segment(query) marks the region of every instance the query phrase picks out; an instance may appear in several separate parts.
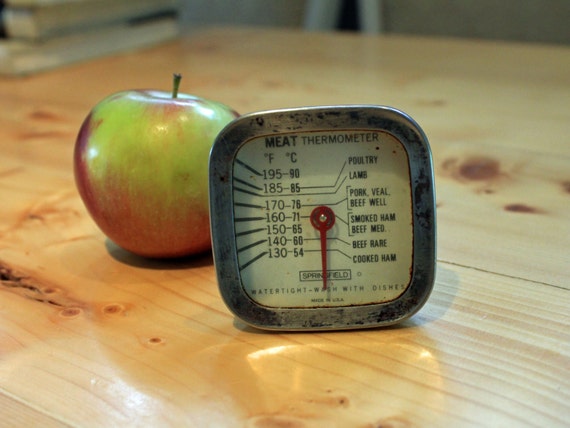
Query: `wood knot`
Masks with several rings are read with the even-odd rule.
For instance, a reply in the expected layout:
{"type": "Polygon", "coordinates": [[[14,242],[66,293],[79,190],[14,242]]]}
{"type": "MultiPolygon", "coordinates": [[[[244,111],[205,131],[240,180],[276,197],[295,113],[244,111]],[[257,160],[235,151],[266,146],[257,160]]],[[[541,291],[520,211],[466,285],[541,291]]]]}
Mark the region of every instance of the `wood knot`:
{"type": "Polygon", "coordinates": [[[495,159],[484,157],[476,157],[465,160],[459,167],[458,172],[461,177],[468,180],[478,181],[485,180],[490,180],[499,176],[500,174],[500,163],[495,159]]]}
{"type": "Polygon", "coordinates": [[[116,315],[123,314],[125,311],[125,306],[121,304],[117,303],[113,303],[107,305],[102,308],[103,313],[107,315],[116,315]]]}
{"type": "Polygon", "coordinates": [[[61,116],[51,111],[43,109],[39,109],[31,112],[28,117],[32,120],[47,121],[62,121],[63,119],[61,116]]]}
{"type": "Polygon", "coordinates": [[[82,309],[75,307],[69,307],[62,309],[59,313],[59,315],[64,318],[74,318],[78,316],[82,313],[82,309]]]}
{"type": "Polygon", "coordinates": [[[543,213],[543,211],[534,207],[529,206],[525,204],[519,203],[512,203],[514,204],[509,204],[504,207],[505,211],[513,212],[517,213],[538,214],[543,213]]]}

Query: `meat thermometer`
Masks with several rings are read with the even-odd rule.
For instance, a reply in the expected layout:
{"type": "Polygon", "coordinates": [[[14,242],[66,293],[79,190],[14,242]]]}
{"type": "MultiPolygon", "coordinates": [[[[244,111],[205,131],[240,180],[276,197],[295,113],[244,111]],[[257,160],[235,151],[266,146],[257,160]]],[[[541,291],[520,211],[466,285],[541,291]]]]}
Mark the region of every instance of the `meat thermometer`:
{"type": "Polygon", "coordinates": [[[431,153],[427,139],[420,127],[405,113],[390,107],[361,105],[342,105],[298,108],[258,112],[242,116],[231,123],[219,134],[211,150],[209,170],[210,214],[214,260],[220,292],[228,308],[245,323],[261,329],[286,330],[326,330],[367,328],[395,324],[413,315],[424,305],[432,289],[435,275],[436,245],[435,193],[431,153]]]}

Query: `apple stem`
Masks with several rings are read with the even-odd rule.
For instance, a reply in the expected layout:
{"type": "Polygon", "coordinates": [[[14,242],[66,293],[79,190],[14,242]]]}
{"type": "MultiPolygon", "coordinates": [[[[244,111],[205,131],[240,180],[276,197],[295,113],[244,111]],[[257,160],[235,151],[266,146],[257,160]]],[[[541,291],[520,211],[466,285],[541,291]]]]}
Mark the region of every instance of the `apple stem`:
{"type": "Polygon", "coordinates": [[[182,75],[178,73],[174,73],[173,76],[173,85],[172,98],[177,98],[179,89],[180,83],[182,76],[182,75]]]}

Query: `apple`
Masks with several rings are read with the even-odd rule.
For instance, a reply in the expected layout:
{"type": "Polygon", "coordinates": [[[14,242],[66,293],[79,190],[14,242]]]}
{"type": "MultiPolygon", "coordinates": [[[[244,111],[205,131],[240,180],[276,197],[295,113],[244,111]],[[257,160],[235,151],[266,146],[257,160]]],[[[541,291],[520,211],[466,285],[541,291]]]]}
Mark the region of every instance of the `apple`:
{"type": "Polygon", "coordinates": [[[208,165],[209,153],[214,140],[223,127],[239,115],[225,104],[178,92],[181,76],[175,73],[172,93],[154,90],[130,90],[116,93],[105,98],[92,109],[81,126],[75,144],[73,161],[75,180],[79,193],[91,217],[107,237],[117,245],[137,255],[153,258],[179,257],[201,253],[211,249],[209,222],[208,191],[208,165]]]}

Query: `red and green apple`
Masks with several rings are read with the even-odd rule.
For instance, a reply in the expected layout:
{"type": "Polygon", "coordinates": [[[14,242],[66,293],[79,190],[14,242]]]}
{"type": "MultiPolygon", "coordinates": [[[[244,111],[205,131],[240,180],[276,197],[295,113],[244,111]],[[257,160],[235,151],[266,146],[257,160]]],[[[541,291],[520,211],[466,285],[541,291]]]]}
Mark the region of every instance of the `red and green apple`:
{"type": "Polygon", "coordinates": [[[181,76],[175,75],[173,93],[154,90],[129,90],[110,95],[95,106],[83,122],[76,140],[74,155],[75,180],[81,197],[92,218],[107,237],[117,245],[140,256],[156,258],[177,257],[197,254],[210,249],[208,193],[208,158],[213,141],[224,126],[238,116],[236,112],[224,104],[190,95],[177,93],[181,76]]]}

